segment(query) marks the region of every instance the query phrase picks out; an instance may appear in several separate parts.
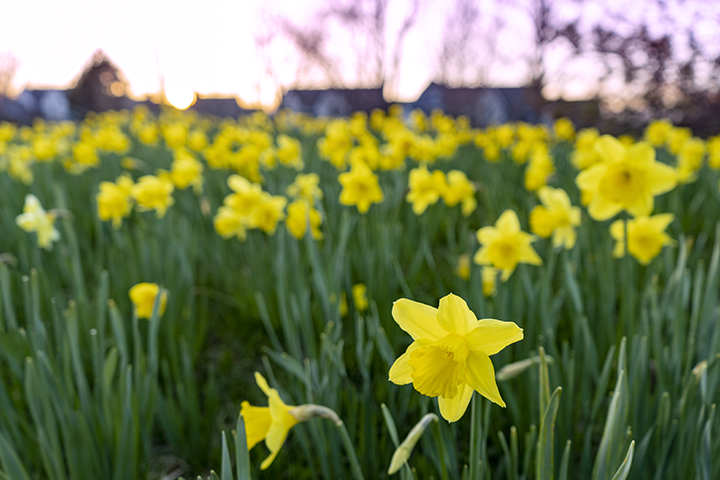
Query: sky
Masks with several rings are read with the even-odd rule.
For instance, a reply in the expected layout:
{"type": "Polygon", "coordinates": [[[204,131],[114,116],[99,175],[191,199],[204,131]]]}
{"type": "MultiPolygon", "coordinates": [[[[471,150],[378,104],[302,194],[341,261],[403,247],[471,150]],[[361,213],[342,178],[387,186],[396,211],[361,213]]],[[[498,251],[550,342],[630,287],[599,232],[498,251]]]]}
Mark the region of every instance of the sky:
{"type": "MultiPolygon", "coordinates": [[[[301,27],[312,21],[317,10],[328,5],[328,0],[209,0],[201,2],[154,0],[93,1],[89,0],[25,0],[7,2],[2,8],[3,21],[0,30],[0,55],[12,55],[19,63],[12,85],[16,93],[25,88],[70,87],[96,50],[101,48],[123,72],[132,96],[138,99],[160,91],[162,82],[169,101],[179,107],[192,100],[195,91],[199,95],[238,96],[244,105],[271,105],[278,101],[281,89],[297,84],[308,87],[324,87],[328,82],[317,69],[302,70],[302,62],[291,42],[277,35],[261,50],[256,40],[272,33],[279,17],[301,27]]],[[[527,57],[533,53],[533,29],[529,15],[535,0],[473,0],[479,11],[478,28],[468,55],[475,61],[471,79],[495,86],[521,86],[528,81],[527,57]],[[495,37],[482,36],[499,17],[506,27],[495,37]]],[[[713,8],[699,7],[691,0],[671,0],[670,9],[662,14],[651,1],[588,0],[559,0],[558,15],[569,19],[581,17],[581,28],[589,29],[594,22],[607,22],[620,29],[626,28],[613,17],[614,13],[647,20],[656,33],[662,32],[669,17],[687,31],[693,31],[703,43],[720,52],[719,31],[720,1],[708,2],[713,8]]],[[[437,75],[437,64],[444,32],[453,28],[454,1],[420,0],[422,8],[402,45],[398,71],[384,87],[388,100],[413,101],[437,75]]],[[[592,95],[603,68],[598,58],[588,55],[568,61],[571,51],[567,43],[557,42],[546,52],[545,63],[550,79],[544,93],[549,97],[575,99],[592,95]]],[[[328,49],[347,86],[362,85],[367,61],[355,53],[365,47],[364,40],[338,22],[327,22],[328,49]]],[[[389,65],[402,24],[410,11],[412,0],[388,0],[384,61],[389,65]]],[[[621,91],[624,87],[619,79],[615,88],[621,91]]]]}

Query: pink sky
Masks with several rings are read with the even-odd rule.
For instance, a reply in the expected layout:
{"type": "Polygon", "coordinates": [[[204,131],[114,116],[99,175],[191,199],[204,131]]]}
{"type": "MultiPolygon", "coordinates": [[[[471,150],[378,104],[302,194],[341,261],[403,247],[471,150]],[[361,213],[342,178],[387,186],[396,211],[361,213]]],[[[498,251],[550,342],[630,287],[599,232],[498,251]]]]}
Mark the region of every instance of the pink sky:
{"type": "MultiPolygon", "coordinates": [[[[125,0],[118,2],[83,0],[23,0],[7,2],[2,11],[4,20],[0,29],[0,54],[11,53],[20,63],[12,85],[17,92],[26,87],[67,87],[71,84],[96,49],[100,48],[122,69],[134,96],[140,97],[160,91],[160,77],[164,77],[167,96],[179,102],[194,91],[200,94],[238,95],[243,102],[270,104],[276,99],[280,87],[294,84],[297,64],[296,54],[288,42],[276,41],[266,52],[273,63],[274,77],[265,73],[254,39],[266,30],[265,20],[279,14],[298,25],[307,22],[315,9],[327,3],[322,0],[209,0],[201,2],[150,0],[125,0]]],[[[399,75],[395,84],[385,87],[388,100],[414,100],[435,76],[440,40],[454,2],[438,0],[421,0],[423,7],[417,23],[405,39],[399,75]]],[[[532,25],[527,14],[533,0],[477,0],[481,23],[500,7],[509,28],[494,41],[509,59],[496,62],[483,75],[489,85],[519,86],[526,82],[528,73],[523,58],[532,46],[532,25]]],[[[581,98],[590,94],[601,71],[597,57],[586,56],[568,64],[565,59],[569,53],[567,46],[559,43],[548,51],[546,65],[549,73],[559,80],[549,83],[546,93],[552,97],[581,98]]],[[[664,20],[645,2],[588,0],[581,5],[566,0],[559,14],[570,19],[581,14],[589,21],[605,16],[614,9],[635,16],[652,19],[651,26],[661,32],[664,20]]],[[[707,21],[699,21],[687,5],[670,13],[708,42],[717,40],[720,4],[719,0],[712,11],[699,11],[707,21]]],[[[351,52],[355,37],[337,25],[330,48],[340,60],[346,81],[351,82],[358,65],[351,52]]],[[[409,9],[410,0],[389,1],[387,21],[387,57],[392,51],[397,32],[409,9]]],[[[485,46],[478,42],[477,55],[482,58],[485,46]]]]}

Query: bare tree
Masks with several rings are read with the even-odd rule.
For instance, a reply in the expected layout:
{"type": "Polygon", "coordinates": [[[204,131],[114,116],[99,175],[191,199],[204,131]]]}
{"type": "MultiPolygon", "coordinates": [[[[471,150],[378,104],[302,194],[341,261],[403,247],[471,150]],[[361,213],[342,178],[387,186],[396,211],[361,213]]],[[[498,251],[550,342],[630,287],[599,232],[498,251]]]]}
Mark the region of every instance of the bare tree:
{"type": "Polygon", "coordinates": [[[12,81],[19,65],[17,60],[11,53],[8,52],[0,54],[0,98],[5,98],[9,97],[12,81]]]}

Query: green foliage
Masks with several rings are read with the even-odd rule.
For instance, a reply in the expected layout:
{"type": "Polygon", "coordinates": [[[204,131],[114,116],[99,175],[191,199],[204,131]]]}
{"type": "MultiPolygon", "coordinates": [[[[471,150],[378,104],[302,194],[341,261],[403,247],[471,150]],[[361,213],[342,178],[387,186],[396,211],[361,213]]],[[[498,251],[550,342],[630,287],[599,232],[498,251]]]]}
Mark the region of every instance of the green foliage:
{"type": "MultiPolygon", "coordinates": [[[[479,184],[479,209],[468,218],[438,203],[417,218],[405,202],[407,171],[379,172],[386,200],[363,215],[338,203],[337,171],[317,157],[314,135],[303,136],[306,170],[320,173],[325,201],[321,204],[324,240],[296,240],[281,226],[273,237],[251,230],[245,243],[219,238],[201,204],[206,201],[214,212],[228,192],[225,171],[208,170],[200,200],[190,191],[176,192],[176,203],[163,219],[135,211],[118,231],[98,220],[93,200],[101,180],[112,180],[121,172],[114,154],[83,176],[70,176],[57,163],[35,165],[35,181],[29,188],[0,173],[0,253],[12,252],[16,265],[0,264],[0,479],[149,479],[167,475],[216,479],[285,478],[384,478],[398,441],[424,414],[437,411],[437,403],[408,387],[388,383],[388,370],[410,341],[391,318],[391,304],[401,296],[432,304],[450,291],[466,299],[477,317],[513,320],[525,330],[525,339],[493,357],[506,410],[475,394],[467,415],[457,423],[438,422],[422,437],[400,478],[483,479],[711,479],[720,477],[720,445],[713,437],[720,427],[716,409],[720,379],[720,340],[718,290],[720,235],[717,225],[717,174],[701,175],[696,185],[677,189],[658,200],[658,211],[673,211],[679,219],[670,229],[679,244],[643,267],[629,257],[614,260],[607,225],[584,218],[574,250],[555,250],[548,239],[533,244],[545,261],[542,267],[520,266],[493,297],[484,297],[480,267],[473,266],[468,282],[453,274],[457,257],[477,250],[476,229],[494,222],[503,209],[514,208],[524,223],[537,199],[522,187],[522,167],[508,159],[491,165],[471,146],[462,146],[450,163],[436,163],[438,169],[458,168],[479,184]],[[266,405],[252,381],[252,371],[260,370],[288,405],[316,403],[337,411],[344,423],[342,429],[320,418],[298,425],[269,469],[262,473],[257,466],[267,453],[262,442],[248,453],[240,401],[266,405]],[[46,207],[64,208],[74,215],[60,220],[62,239],[50,253],[39,249],[13,222],[28,192],[36,193],[46,207]],[[134,317],[127,291],[140,281],[157,282],[170,293],[167,311],[146,321],[134,317]],[[371,306],[361,313],[353,303],[352,284],[366,283],[371,306]],[[348,315],[339,313],[343,293],[349,303],[348,315]]],[[[554,150],[558,172],[553,181],[579,203],[565,146],[554,150]]],[[[156,168],[167,168],[170,154],[166,149],[135,145],[130,153],[156,168]]],[[[280,168],[265,173],[265,190],[281,194],[296,172],[280,168]]]]}

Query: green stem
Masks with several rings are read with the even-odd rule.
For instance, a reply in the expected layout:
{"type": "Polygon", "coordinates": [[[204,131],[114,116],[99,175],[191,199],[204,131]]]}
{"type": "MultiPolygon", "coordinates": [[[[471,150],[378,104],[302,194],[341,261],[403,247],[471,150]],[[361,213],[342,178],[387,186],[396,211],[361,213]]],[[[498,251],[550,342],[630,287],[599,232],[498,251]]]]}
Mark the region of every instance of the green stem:
{"type": "Polygon", "coordinates": [[[341,437],[343,443],[350,460],[351,467],[353,475],[356,480],[365,480],[361,470],[354,447],[351,441],[348,433],[343,422],[339,421],[336,425],[340,431],[341,437]]]}

